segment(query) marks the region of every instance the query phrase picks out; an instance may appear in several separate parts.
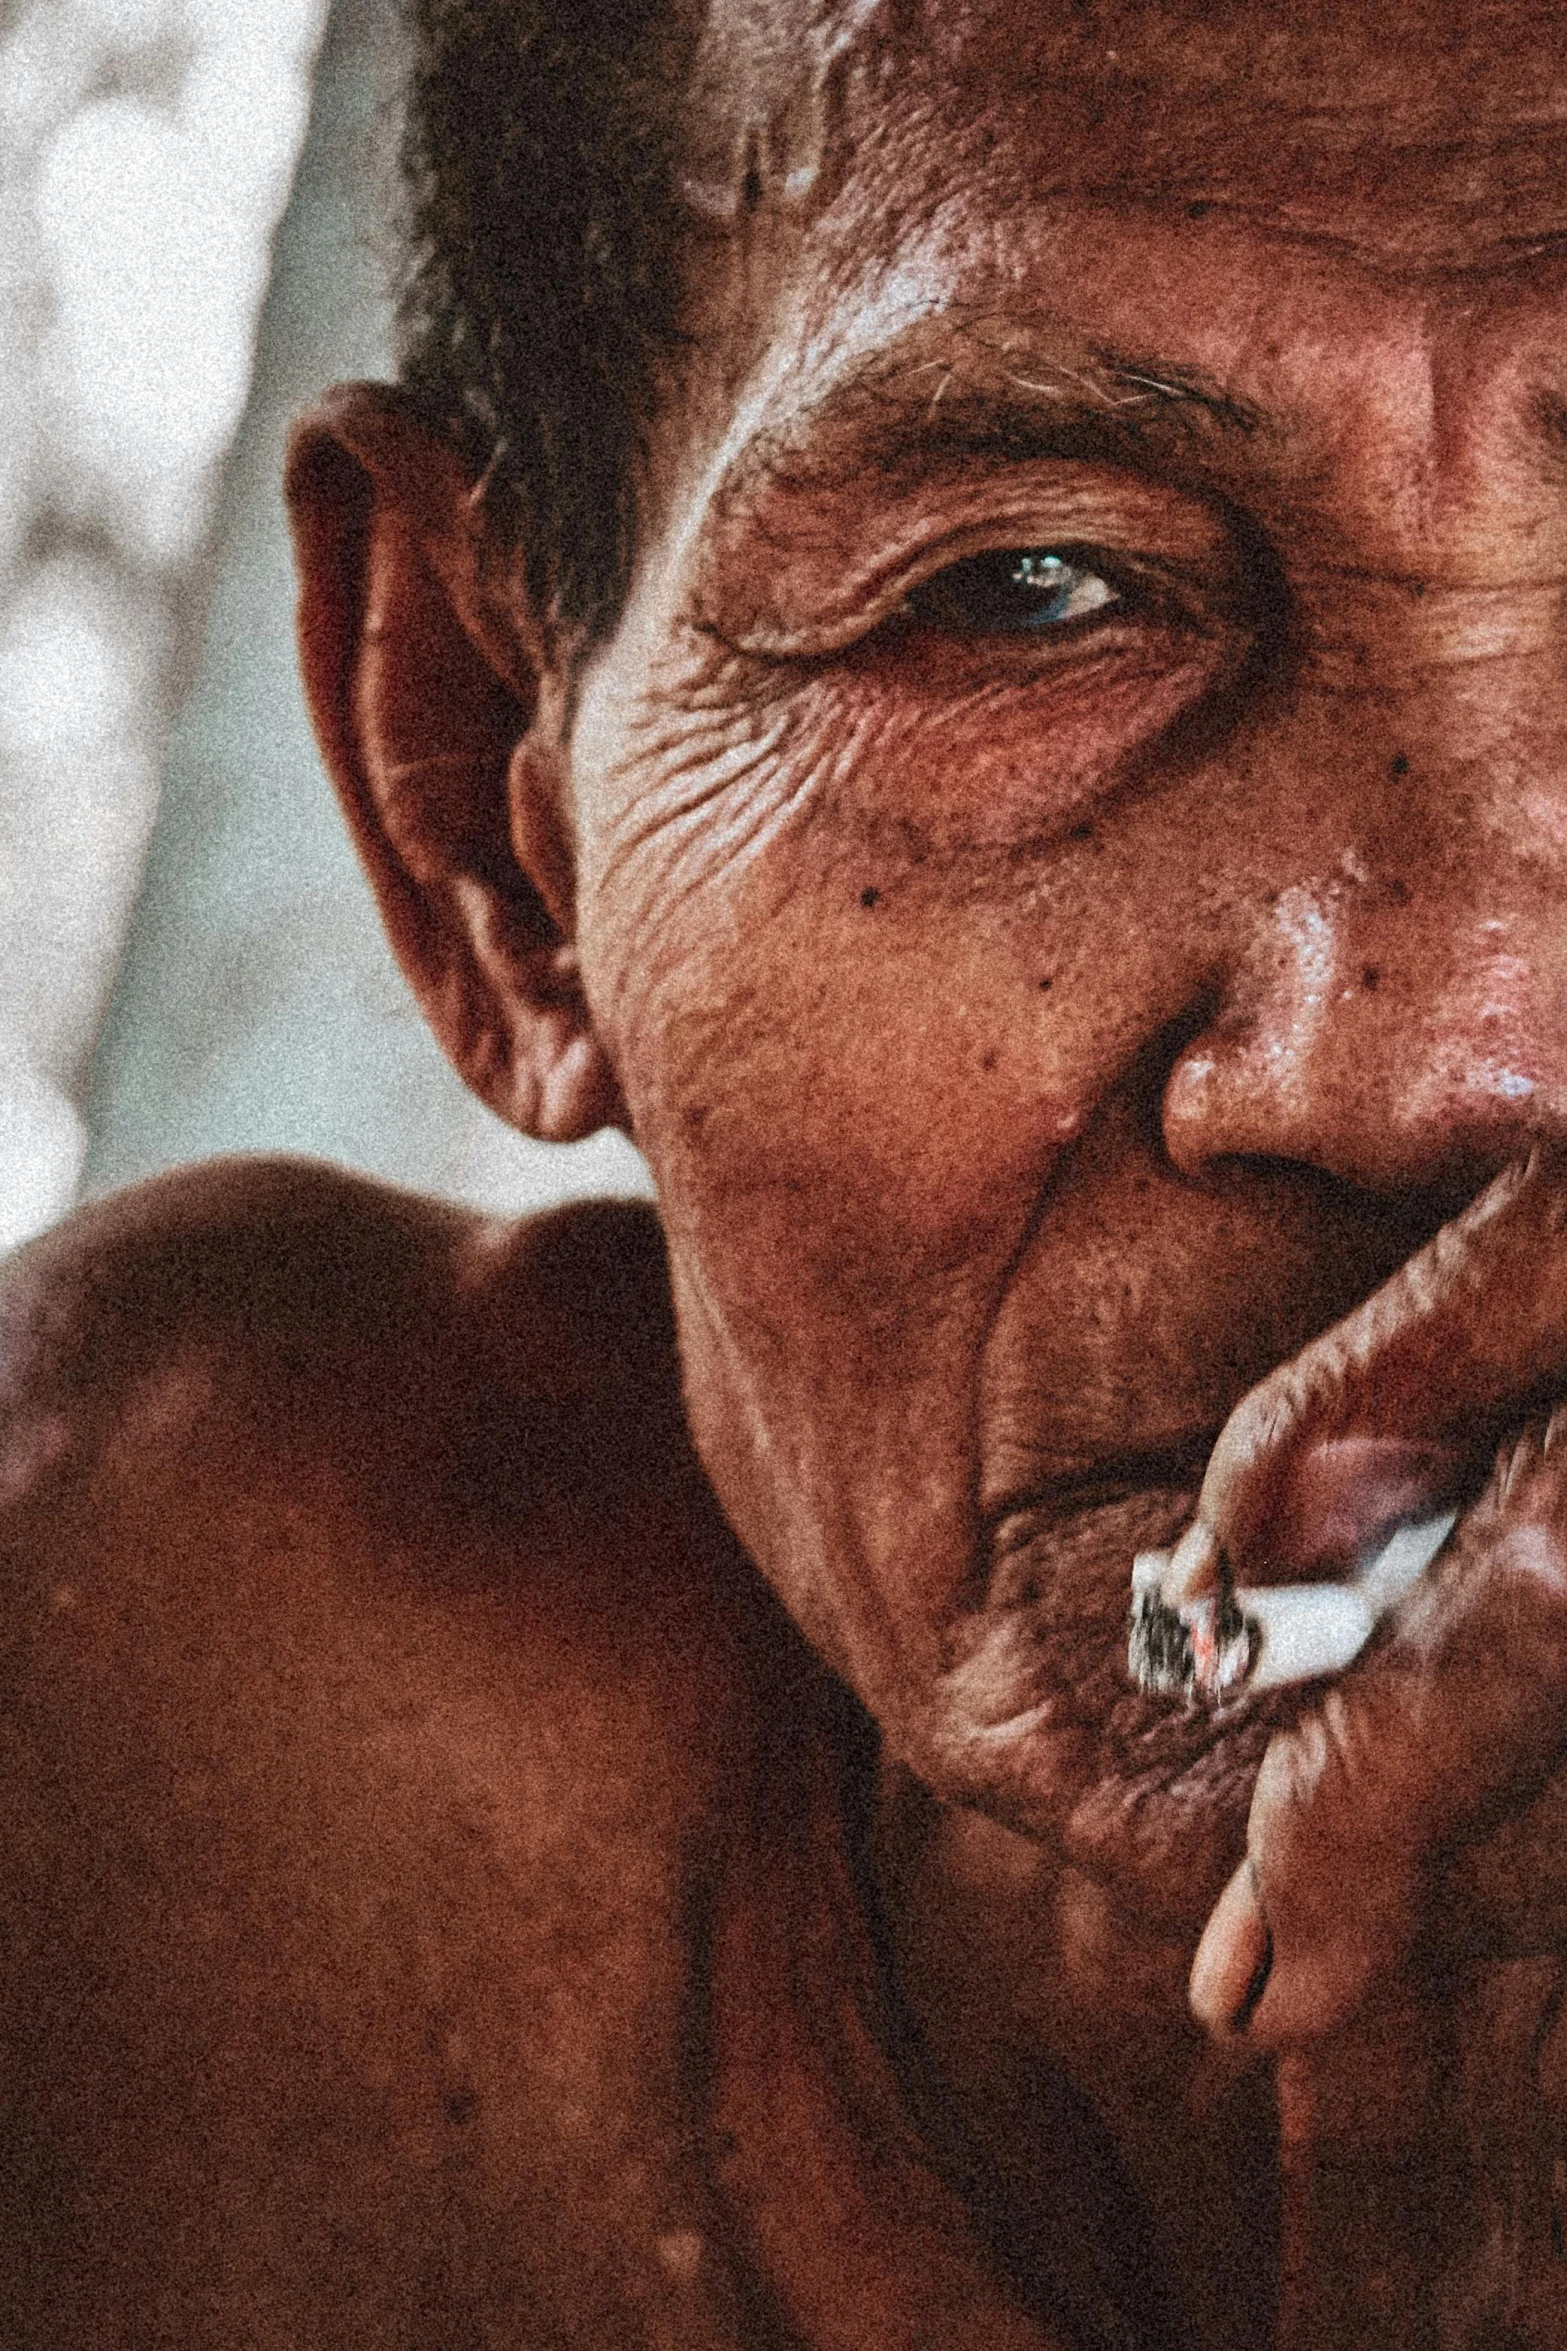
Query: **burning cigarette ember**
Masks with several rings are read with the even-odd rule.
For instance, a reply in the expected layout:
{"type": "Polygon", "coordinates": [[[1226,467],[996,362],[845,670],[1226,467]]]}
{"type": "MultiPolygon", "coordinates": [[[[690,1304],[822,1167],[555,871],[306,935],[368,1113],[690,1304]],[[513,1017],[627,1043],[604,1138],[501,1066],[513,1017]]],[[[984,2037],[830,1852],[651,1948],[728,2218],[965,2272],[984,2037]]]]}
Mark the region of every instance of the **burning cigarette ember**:
{"type": "Polygon", "coordinates": [[[1217,1594],[1206,1594],[1177,1607],[1165,1600],[1162,1587],[1173,1553],[1144,1551],[1133,1560],[1128,1664],[1131,1677],[1145,1692],[1216,1708],[1254,1694],[1335,1675],[1353,1663],[1377,1626],[1425,1571],[1451,1533],[1458,1513],[1451,1509],[1406,1522],[1364,1554],[1354,1574],[1340,1581],[1232,1589],[1227,1580],[1217,1594]]]}

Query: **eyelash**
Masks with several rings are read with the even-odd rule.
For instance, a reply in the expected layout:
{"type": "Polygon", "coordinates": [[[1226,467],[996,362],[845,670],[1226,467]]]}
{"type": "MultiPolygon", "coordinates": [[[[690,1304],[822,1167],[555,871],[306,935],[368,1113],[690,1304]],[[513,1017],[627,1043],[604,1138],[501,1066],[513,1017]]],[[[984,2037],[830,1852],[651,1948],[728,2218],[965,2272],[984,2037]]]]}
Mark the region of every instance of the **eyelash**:
{"type": "Polygon", "coordinates": [[[846,660],[876,662],[912,638],[947,645],[955,656],[1033,667],[1059,653],[1127,647],[1141,631],[1206,638],[1256,630],[1256,584],[1237,579],[1205,549],[1158,557],[1063,540],[992,545],[943,564],[911,584],[867,582],[860,594],[835,595],[831,579],[822,584],[824,609],[816,623],[758,612],[751,623],[732,633],[699,609],[692,615],[701,634],[735,659],[796,676],[846,660]]]}

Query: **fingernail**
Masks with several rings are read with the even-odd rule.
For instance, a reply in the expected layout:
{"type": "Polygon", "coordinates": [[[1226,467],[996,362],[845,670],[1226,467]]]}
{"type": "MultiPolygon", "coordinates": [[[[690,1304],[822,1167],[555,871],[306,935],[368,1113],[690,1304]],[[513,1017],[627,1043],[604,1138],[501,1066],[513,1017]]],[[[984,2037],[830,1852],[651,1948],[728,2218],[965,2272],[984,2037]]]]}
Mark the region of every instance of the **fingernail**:
{"type": "Polygon", "coordinates": [[[1236,2035],[1247,2033],[1267,1988],[1273,1965],[1273,1940],[1261,1905],[1254,1868],[1249,1860],[1241,1865],[1223,1892],[1205,1928],[1192,1966],[1189,1995],[1194,2014],[1212,2033],[1236,2035]]]}
{"type": "Polygon", "coordinates": [[[1216,1594],[1223,1584],[1223,1552],[1215,1531],[1200,1519],[1186,1529],[1171,1554],[1163,1583],[1163,1597],[1170,1606],[1179,1609],[1193,1599],[1216,1594]]]}

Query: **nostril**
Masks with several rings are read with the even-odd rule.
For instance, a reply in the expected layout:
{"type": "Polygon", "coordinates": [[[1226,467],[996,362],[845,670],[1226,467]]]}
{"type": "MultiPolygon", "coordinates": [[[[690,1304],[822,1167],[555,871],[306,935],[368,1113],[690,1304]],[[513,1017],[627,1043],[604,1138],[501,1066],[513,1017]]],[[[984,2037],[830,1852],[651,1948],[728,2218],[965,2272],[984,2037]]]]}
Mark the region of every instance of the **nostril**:
{"type": "Polygon", "coordinates": [[[1220,1001],[1217,990],[1205,987],[1190,1003],[1158,1029],[1139,1054],[1128,1076],[1129,1096],[1139,1103],[1145,1116],[1150,1146],[1160,1155],[1167,1149],[1169,1091],[1179,1072],[1189,1064],[1200,1039],[1214,1028],[1220,1001]]]}

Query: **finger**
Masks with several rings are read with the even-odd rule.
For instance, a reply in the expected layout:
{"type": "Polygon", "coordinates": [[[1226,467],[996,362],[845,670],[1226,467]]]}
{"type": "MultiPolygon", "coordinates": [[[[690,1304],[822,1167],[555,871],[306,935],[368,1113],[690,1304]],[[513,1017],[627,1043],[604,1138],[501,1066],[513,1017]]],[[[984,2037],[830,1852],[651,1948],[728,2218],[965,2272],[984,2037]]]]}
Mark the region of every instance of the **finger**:
{"type": "Polygon", "coordinates": [[[1381,1646],[1331,1690],[1311,1714],[1273,1739],[1263,1760],[1250,1811],[1246,1859],[1211,1916],[1191,1972],[1192,2006],[1211,2030],[1242,2031],[1269,2047],[1317,2038],[1337,2028],[1399,1971],[1428,1924],[1430,1888],[1437,1868],[1538,1797],[1561,1763],[1567,1739],[1567,1418],[1513,1442],[1481,1501],[1461,1525],[1451,1549],[1408,1598],[1381,1646]]]}
{"type": "Polygon", "coordinates": [[[1531,1396],[1567,1376],[1567,1157],[1542,1148],[1509,1168],[1369,1299],[1254,1388],[1233,1411],[1210,1458],[1192,1528],[1177,1547],[1162,1587],[1174,1608],[1215,1587],[1225,1562],[1240,1581],[1265,1582],[1310,1562],[1344,1563],[1391,1518],[1451,1499],[1531,1396]]]}

